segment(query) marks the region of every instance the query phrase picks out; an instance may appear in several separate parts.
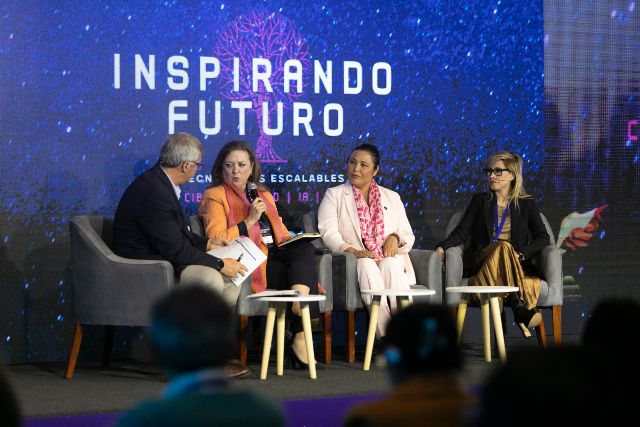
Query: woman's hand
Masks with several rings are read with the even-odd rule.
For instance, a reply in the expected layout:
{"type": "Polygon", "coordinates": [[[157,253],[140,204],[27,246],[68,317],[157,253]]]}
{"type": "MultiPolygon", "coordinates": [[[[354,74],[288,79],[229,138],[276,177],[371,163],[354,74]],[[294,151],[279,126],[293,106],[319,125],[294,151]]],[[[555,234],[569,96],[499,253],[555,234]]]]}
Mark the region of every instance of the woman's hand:
{"type": "Polygon", "coordinates": [[[209,239],[207,243],[207,251],[209,251],[213,249],[225,246],[227,246],[231,243],[226,239],[220,238],[215,237],[217,238],[209,238],[209,239]]]}
{"type": "Polygon", "coordinates": [[[436,252],[440,255],[441,259],[442,268],[444,269],[445,261],[445,251],[442,247],[438,246],[436,249],[436,252]]]}
{"type": "Polygon", "coordinates": [[[254,225],[259,220],[261,215],[266,211],[266,205],[262,199],[258,197],[252,203],[248,215],[244,220],[248,228],[254,225]]]}
{"type": "Polygon", "coordinates": [[[243,277],[248,270],[245,266],[235,259],[231,258],[223,259],[224,263],[224,267],[220,271],[221,274],[227,277],[232,278],[239,274],[243,277]]]}
{"type": "Polygon", "coordinates": [[[348,248],[343,251],[346,253],[350,253],[356,256],[356,258],[373,258],[374,254],[370,251],[366,250],[358,250],[353,247],[348,248]]]}
{"type": "Polygon", "coordinates": [[[398,254],[399,242],[398,236],[395,234],[390,234],[386,239],[383,244],[383,254],[385,258],[392,257],[398,254]]]}

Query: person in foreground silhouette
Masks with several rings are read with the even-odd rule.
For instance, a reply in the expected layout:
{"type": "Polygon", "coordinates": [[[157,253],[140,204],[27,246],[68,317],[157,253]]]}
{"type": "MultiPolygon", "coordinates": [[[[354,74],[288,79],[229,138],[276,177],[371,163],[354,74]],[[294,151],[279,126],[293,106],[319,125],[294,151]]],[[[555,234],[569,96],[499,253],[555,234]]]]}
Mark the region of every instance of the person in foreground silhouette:
{"type": "Polygon", "coordinates": [[[596,354],[576,346],[553,347],[548,349],[527,346],[510,352],[506,364],[498,367],[488,379],[482,390],[477,413],[476,427],[537,427],[542,425],[552,427],[621,425],[612,422],[616,417],[611,411],[611,372],[603,368],[602,358],[596,354]]]}
{"type": "Polygon", "coordinates": [[[175,427],[244,426],[275,427],[284,425],[284,415],[278,404],[266,397],[247,391],[235,389],[228,379],[223,366],[233,352],[235,332],[232,311],[217,291],[198,285],[175,288],[155,305],[152,311],[151,336],[154,351],[170,380],[161,397],[139,405],[124,414],[117,422],[116,427],[175,427]]]}
{"type": "Polygon", "coordinates": [[[615,406],[613,412],[618,420],[628,420],[636,417],[637,388],[640,381],[640,373],[637,367],[638,352],[640,345],[640,332],[635,324],[640,315],[640,303],[636,300],[629,298],[611,298],[599,302],[594,309],[586,324],[582,337],[582,344],[585,349],[596,352],[602,356],[605,364],[604,368],[612,371],[613,388],[610,392],[615,406]]]}
{"type": "Polygon", "coordinates": [[[348,413],[345,423],[347,427],[372,426],[463,426],[467,408],[473,403],[472,398],[462,387],[456,377],[462,365],[462,358],[457,344],[455,323],[449,310],[441,306],[422,304],[414,304],[396,313],[391,319],[388,325],[387,333],[383,340],[384,354],[387,366],[394,388],[389,395],[381,400],[357,406],[348,413]]]}
{"type": "Polygon", "coordinates": [[[20,409],[12,386],[6,375],[5,370],[1,365],[0,367],[0,426],[7,427],[17,427],[22,426],[20,409]]]}

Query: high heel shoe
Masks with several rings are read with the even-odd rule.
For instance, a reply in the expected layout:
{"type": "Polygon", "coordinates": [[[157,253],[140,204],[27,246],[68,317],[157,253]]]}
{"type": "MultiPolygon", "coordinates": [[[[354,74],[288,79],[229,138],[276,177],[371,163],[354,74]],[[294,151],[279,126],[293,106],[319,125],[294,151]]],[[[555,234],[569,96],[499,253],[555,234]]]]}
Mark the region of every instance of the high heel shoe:
{"type": "Polygon", "coordinates": [[[513,307],[514,318],[516,323],[522,332],[526,339],[531,337],[530,329],[539,326],[542,318],[540,314],[534,309],[536,308],[527,309],[523,303],[513,307]]]}
{"type": "Polygon", "coordinates": [[[293,349],[293,341],[292,339],[287,348],[288,364],[291,369],[296,370],[304,370],[308,369],[308,364],[301,361],[298,357],[293,349]]]}

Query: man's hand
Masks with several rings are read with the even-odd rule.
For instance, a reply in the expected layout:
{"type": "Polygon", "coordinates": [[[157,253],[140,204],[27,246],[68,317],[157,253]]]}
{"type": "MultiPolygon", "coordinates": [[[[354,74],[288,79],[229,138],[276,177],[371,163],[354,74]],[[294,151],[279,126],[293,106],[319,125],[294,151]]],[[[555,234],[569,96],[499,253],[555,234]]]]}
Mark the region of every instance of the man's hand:
{"type": "Polygon", "coordinates": [[[232,258],[223,258],[224,263],[224,267],[220,271],[220,273],[227,277],[232,278],[239,274],[243,277],[247,271],[248,271],[246,267],[238,261],[232,258]]]}
{"type": "Polygon", "coordinates": [[[231,243],[226,239],[220,238],[211,238],[208,240],[207,247],[207,251],[209,251],[213,249],[225,246],[227,246],[231,243]]]}
{"type": "Polygon", "coordinates": [[[399,243],[397,235],[393,234],[388,236],[383,244],[383,254],[385,258],[392,257],[398,254],[399,243]]]}

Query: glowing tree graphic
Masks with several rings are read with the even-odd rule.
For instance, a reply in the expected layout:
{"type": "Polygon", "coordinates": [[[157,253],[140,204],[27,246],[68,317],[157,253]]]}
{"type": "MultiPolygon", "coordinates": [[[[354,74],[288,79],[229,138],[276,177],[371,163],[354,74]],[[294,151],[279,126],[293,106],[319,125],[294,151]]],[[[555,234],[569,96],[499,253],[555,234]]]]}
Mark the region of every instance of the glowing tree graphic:
{"type": "Polygon", "coordinates": [[[256,155],[262,163],[286,163],[288,160],[281,159],[272,147],[272,137],[263,132],[263,120],[267,119],[272,124],[271,114],[277,110],[277,102],[282,102],[284,109],[290,109],[294,101],[303,94],[296,91],[296,83],[292,81],[288,93],[284,93],[284,66],[286,61],[292,59],[299,60],[302,66],[303,84],[302,93],[306,84],[304,79],[311,69],[308,48],[292,21],[277,13],[254,12],[235,19],[222,33],[213,51],[220,62],[221,73],[218,82],[221,86],[222,96],[232,100],[252,100],[252,111],[256,114],[260,135],[256,147],[256,155]],[[263,84],[259,84],[256,93],[252,89],[252,58],[265,58],[271,62],[272,72],[270,80],[273,92],[268,92],[263,84]],[[233,78],[233,58],[239,58],[239,90],[234,91],[233,78]],[[263,101],[269,104],[268,117],[263,117],[263,101]]]}

